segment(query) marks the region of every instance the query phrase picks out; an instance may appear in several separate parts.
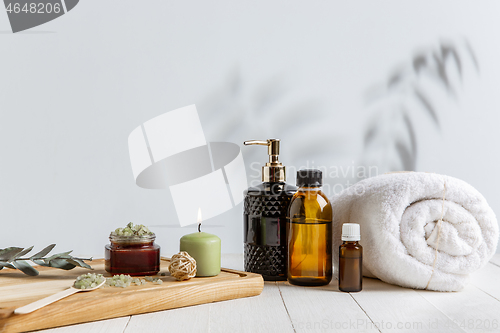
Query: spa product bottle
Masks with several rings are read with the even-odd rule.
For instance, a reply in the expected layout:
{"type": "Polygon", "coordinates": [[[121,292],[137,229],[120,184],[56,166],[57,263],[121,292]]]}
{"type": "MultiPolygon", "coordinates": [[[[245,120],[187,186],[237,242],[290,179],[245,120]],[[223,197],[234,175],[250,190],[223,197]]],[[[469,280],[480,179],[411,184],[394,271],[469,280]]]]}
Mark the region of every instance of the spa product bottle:
{"type": "Polygon", "coordinates": [[[301,170],[297,172],[297,184],[299,188],[297,192],[293,197],[290,204],[287,225],[288,253],[288,280],[291,284],[307,286],[328,285],[332,279],[332,207],[325,194],[321,191],[322,181],[322,171],[313,169],[311,170],[301,170]]]}
{"type": "Polygon", "coordinates": [[[358,242],[360,239],[360,228],[359,224],[351,223],[344,223],[342,227],[342,237],[343,243],[339,249],[339,290],[346,292],[358,292],[362,290],[362,257],[363,251],[362,247],[358,242]]]}
{"type": "Polygon", "coordinates": [[[285,167],[278,159],[280,144],[280,139],[269,139],[265,141],[245,141],[244,145],[263,145],[268,147],[269,162],[262,167],[262,183],[257,186],[248,188],[245,192],[244,207],[244,263],[245,271],[261,274],[266,281],[286,281],[286,256],[287,252],[286,243],[286,218],[288,206],[293,195],[296,191],[297,187],[285,183],[286,178],[285,167]]]}

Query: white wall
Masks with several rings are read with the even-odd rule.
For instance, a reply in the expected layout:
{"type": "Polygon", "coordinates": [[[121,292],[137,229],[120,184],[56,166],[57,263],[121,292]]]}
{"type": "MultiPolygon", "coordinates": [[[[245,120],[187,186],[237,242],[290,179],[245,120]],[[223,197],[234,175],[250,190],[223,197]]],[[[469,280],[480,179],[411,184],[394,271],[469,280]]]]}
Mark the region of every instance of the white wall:
{"type": "MultiPolygon", "coordinates": [[[[179,228],[169,191],[145,190],[134,185],[127,148],[127,135],[141,123],[169,110],[196,103],[208,140],[240,143],[244,140],[277,137],[283,141],[282,161],[287,165],[299,167],[313,161],[315,165],[350,166],[366,163],[363,136],[374,112],[364,98],[372,86],[385,82],[393,71],[409,65],[416,52],[435,49],[443,39],[463,48],[464,39],[470,42],[479,63],[478,72],[462,48],[464,74],[463,83],[457,85],[457,99],[453,98],[432,80],[422,81],[436,108],[441,125],[439,131],[423,108],[409,102],[418,147],[416,170],[448,174],[466,180],[483,193],[495,211],[500,211],[500,174],[497,167],[500,158],[497,152],[500,99],[500,50],[498,39],[500,2],[483,0],[480,5],[471,1],[250,1],[107,1],[85,0],[61,18],[22,33],[11,34],[6,12],[0,11],[0,224],[0,247],[58,244],[56,249],[101,257],[110,231],[131,221],[151,225],[165,254],[177,252],[179,238],[195,228],[179,228]]],[[[205,229],[222,237],[224,252],[242,252],[242,204],[205,224],[224,225],[205,229]]],[[[250,163],[266,161],[265,149],[243,147],[245,160],[251,176],[250,163]]],[[[330,182],[344,184],[346,179],[335,179],[330,182]]]]}

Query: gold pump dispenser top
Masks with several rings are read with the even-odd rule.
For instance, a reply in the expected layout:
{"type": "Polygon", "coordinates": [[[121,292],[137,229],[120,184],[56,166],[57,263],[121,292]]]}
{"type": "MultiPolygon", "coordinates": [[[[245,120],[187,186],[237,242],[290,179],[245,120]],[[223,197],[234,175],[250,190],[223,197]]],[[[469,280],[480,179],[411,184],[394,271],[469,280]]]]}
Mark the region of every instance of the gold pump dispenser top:
{"type": "Polygon", "coordinates": [[[255,140],[245,141],[243,145],[261,145],[268,146],[268,150],[269,160],[262,168],[262,182],[286,182],[286,177],[285,168],[279,160],[280,139],[268,139],[267,141],[255,140]]]}

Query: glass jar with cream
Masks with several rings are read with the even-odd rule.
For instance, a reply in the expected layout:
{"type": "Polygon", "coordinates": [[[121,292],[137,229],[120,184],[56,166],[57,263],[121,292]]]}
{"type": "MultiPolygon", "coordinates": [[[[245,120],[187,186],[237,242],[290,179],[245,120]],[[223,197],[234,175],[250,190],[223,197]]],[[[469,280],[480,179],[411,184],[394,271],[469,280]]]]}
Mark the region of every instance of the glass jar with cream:
{"type": "Polygon", "coordinates": [[[124,228],[119,228],[112,232],[109,237],[111,243],[105,246],[105,270],[113,275],[118,274],[126,274],[134,276],[156,275],[160,269],[160,246],[154,243],[156,235],[143,225],[135,225],[131,222],[124,228]]]}

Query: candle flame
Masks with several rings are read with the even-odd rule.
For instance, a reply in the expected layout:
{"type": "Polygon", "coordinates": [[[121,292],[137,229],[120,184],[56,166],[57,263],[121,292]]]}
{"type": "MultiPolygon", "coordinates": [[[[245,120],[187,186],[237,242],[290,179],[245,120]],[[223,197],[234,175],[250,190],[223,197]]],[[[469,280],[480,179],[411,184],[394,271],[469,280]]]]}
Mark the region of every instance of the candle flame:
{"type": "Polygon", "coordinates": [[[199,224],[203,221],[202,220],[201,208],[199,208],[198,212],[198,216],[197,221],[199,224]]]}

